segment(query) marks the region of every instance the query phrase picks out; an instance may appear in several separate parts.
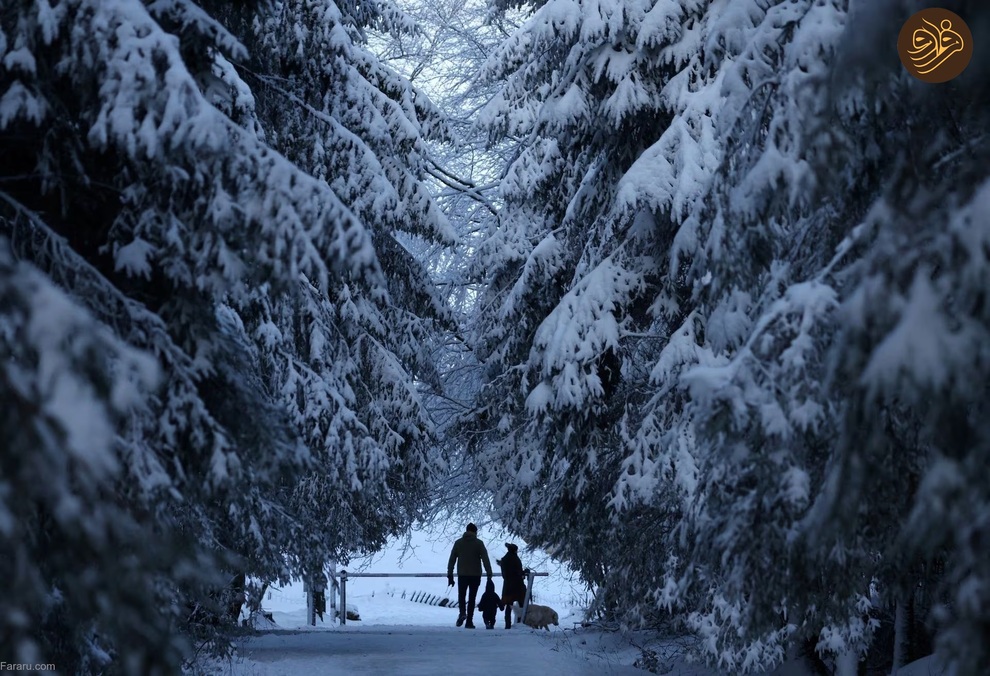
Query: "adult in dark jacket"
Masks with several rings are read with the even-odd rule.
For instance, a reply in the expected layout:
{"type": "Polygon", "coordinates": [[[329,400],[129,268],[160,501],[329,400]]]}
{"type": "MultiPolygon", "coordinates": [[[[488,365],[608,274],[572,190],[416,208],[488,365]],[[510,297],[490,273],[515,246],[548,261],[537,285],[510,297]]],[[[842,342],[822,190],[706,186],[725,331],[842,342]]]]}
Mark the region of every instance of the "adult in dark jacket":
{"type": "Polygon", "coordinates": [[[477,606],[478,610],[482,612],[483,619],[486,629],[493,629],[496,621],[498,611],[503,608],[499,595],[495,592],[495,585],[493,580],[489,578],[486,585],[486,590],[482,596],[477,606]]]}
{"type": "Polygon", "coordinates": [[[448,562],[447,573],[449,587],[454,585],[453,573],[455,561],[457,562],[458,584],[458,599],[459,615],[455,626],[459,627],[466,622],[465,628],[474,629],[473,616],[477,592],[481,582],[482,564],[490,580],[492,576],[492,569],[489,557],[484,544],[477,536],[477,525],[469,523],[463,536],[454,542],[448,562]],[[465,608],[465,597],[468,593],[467,608],[465,608]]]}
{"type": "Polygon", "coordinates": [[[512,625],[512,618],[511,609],[513,602],[518,601],[520,607],[524,606],[526,591],[524,568],[517,554],[518,546],[512,543],[507,543],[506,547],[508,551],[501,559],[495,562],[500,566],[503,579],[502,597],[501,602],[505,609],[505,626],[508,630],[512,625]]]}

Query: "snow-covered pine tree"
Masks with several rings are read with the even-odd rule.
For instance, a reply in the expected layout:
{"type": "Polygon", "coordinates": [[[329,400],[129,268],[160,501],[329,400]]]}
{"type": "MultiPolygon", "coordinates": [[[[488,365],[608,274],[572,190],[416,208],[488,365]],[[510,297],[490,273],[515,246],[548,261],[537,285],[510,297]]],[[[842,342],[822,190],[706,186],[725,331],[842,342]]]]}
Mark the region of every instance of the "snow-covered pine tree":
{"type": "MultiPolygon", "coordinates": [[[[102,452],[113,452],[119,467],[97,484],[69,460],[72,448],[49,439],[53,461],[65,463],[65,482],[85,492],[92,504],[79,499],[77,509],[108,510],[117,521],[99,527],[124,531],[127,536],[57,537],[62,525],[46,516],[55,506],[39,503],[40,516],[26,525],[31,535],[18,540],[11,557],[31,570],[37,582],[12,588],[12,602],[27,613],[9,615],[23,626],[3,635],[17,641],[8,651],[24,662],[54,662],[72,672],[102,671],[112,657],[128,672],[173,671],[178,657],[168,638],[183,612],[176,585],[213,582],[210,569],[195,556],[195,543],[214,541],[218,514],[234,513],[235,533],[251,530],[242,511],[270,476],[234,487],[249,449],[235,447],[219,415],[207,402],[207,377],[217,376],[211,356],[224,348],[215,315],[217,295],[242,293],[249,281],[237,253],[255,248],[253,242],[280,239],[263,219],[230,212],[230,192],[247,202],[279,188],[266,169],[289,164],[258,144],[240,140],[236,127],[202,100],[171,36],[166,35],[141,3],[66,2],[58,4],[18,2],[3,7],[0,132],[5,153],[1,222],[18,258],[32,263],[93,318],[85,330],[145,351],[162,367],[162,384],[110,429],[117,435],[102,452]],[[59,542],[60,549],[44,561],[17,552],[32,541],[59,542]],[[48,600],[31,597],[42,586],[50,596],[48,600]],[[212,210],[217,229],[205,227],[212,210]]],[[[201,15],[190,28],[202,52],[218,43],[233,50],[237,43],[201,15]]],[[[284,256],[259,267],[262,275],[285,276],[287,267],[325,267],[321,260],[284,256]]],[[[37,455],[27,439],[12,437],[4,452],[24,463],[29,476],[37,455]]],[[[118,367],[110,353],[89,364],[111,382],[118,367]]],[[[30,504],[31,482],[17,482],[10,500],[30,504]]],[[[292,207],[315,214],[324,211],[300,191],[292,207]]],[[[345,209],[333,202],[324,222],[335,228],[345,209]]],[[[95,391],[93,407],[109,406],[107,390],[95,391]]],[[[84,410],[86,401],[61,401],[62,408],[84,410]]],[[[18,424],[29,430],[36,424],[28,414],[18,424]]],[[[281,234],[311,241],[287,228],[281,234]]],[[[42,379],[62,377],[57,370],[42,379]]]]}
{"type": "MultiPolygon", "coordinates": [[[[108,637],[132,647],[127,654],[133,672],[161,673],[162,653],[169,654],[169,617],[159,612],[147,613],[152,604],[171,602],[164,578],[179,582],[175,565],[181,555],[166,538],[148,539],[155,520],[135,511],[132,504],[117,493],[121,484],[129,484],[131,470],[142,464],[154,465],[155,459],[146,447],[123,449],[116,432],[122,421],[148,415],[148,398],[160,379],[160,369],[152,357],[126,344],[33,266],[13,259],[9,239],[2,237],[0,241],[0,428],[4,441],[0,461],[0,545],[5,553],[0,562],[0,572],[9,585],[0,624],[1,646],[11,662],[38,663],[61,657],[66,669],[79,673],[102,673],[110,661],[108,637]]],[[[6,231],[14,217],[6,209],[0,223],[6,231]]]]}
{"type": "MultiPolygon", "coordinates": [[[[680,402],[673,440],[691,439],[692,489],[677,527],[665,581],[654,598],[685,610],[709,659],[730,671],[761,670],[781,660],[795,638],[817,637],[823,627],[860,628],[860,605],[871,583],[848,570],[820,570],[795,540],[798,524],[820,486],[837,407],[826,391],[823,351],[833,331],[826,325],[836,304],[836,291],[824,280],[847,217],[828,222],[831,195],[825,195],[820,213],[808,209],[814,186],[812,168],[822,123],[825,77],[845,16],[843,3],[811,2],[761,4],[736,2],[733,15],[711,17],[714,32],[726,35],[719,47],[732,50],[722,69],[722,97],[714,127],[722,155],[709,199],[700,214],[708,244],[704,285],[699,290],[696,313],[677,353],[685,355],[678,371],[660,371],[666,399],[680,402]],[[734,31],[718,30],[729,17],[734,31]]],[[[845,654],[848,645],[830,644],[828,650],[845,654]]],[[[651,454],[663,455],[663,441],[651,454]]]]}
{"type": "MultiPolygon", "coordinates": [[[[919,7],[909,2],[878,3],[850,19],[846,2],[738,2],[656,3],[648,14],[681,18],[682,22],[641,21],[635,45],[681,45],[664,52],[675,67],[658,78],[668,119],[655,127],[649,146],[620,177],[595,184],[580,155],[631,138],[599,120],[583,89],[570,86],[582,71],[583,40],[598,34],[574,26],[613,16],[608,35],[616,42],[635,21],[635,9],[543,2],[504,51],[505,90],[491,108],[493,124],[528,141],[505,178],[506,209],[485,263],[493,272],[479,322],[479,350],[491,368],[478,422],[482,440],[494,447],[492,483],[511,525],[574,561],[636,622],[665,606],[689,619],[708,658],[734,671],[758,670],[774,663],[800,638],[845,671],[869,648],[880,603],[934,604],[943,624],[942,643],[968,674],[986,658],[961,647],[986,627],[964,587],[986,575],[975,554],[985,525],[986,483],[973,464],[984,461],[980,411],[985,318],[978,288],[983,281],[982,127],[983,65],[975,61],[946,97],[910,81],[889,49],[903,20],[919,7]],[[601,356],[593,328],[613,314],[622,362],[622,463],[610,462],[570,411],[584,404],[591,419],[601,398],[582,396],[582,385],[592,381],[587,355],[601,356]],[[594,463],[598,474],[614,483],[612,524],[591,518],[580,523],[570,510],[601,509],[579,470],[594,463]],[[591,281],[604,260],[635,274],[651,314],[639,319],[637,297],[591,281]],[[597,310],[582,317],[576,298],[589,298],[589,290],[605,290],[597,310]],[[595,187],[582,202],[573,174],[595,187]],[[572,115],[569,125],[548,123],[555,111],[572,115]],[[923,573],[946,566],[942,582],[923,573]],[[574,105],[553,106],[567,91],[574,105]],[[953,525],[933,533],[936,518],[953,525]],[[567,491],[583,487],[582,501],[567,491]],[[567,234],[579,240],[557,247],[567,234]]],[[[955,8],[980,29],[986,10],[961,1],[955,8]]],[[[601,52],[615,60],[623,51],[612,43],[601,52]]]]}
{"type": "MultiPolygon", "coordinates": [[[[917,7],[905,2],[883,15],[847,15],[846,2],[776,4],[763,13],[759,30],[726,76],[726,107],[721,130],[730,158],[719,172],[713,226],[726,229],[724,253],[714,264],[705,299],[710,323],[746,289],[745,329],[727,348],[724,366],[691,369],[683,380],[693,402],[686,412],[699,423],[701,482],[684,527],[683,539],[693,544],[682,569],[710,599],[691,616],[712,658],[734,669],[760,669],[783,656],[788,639],[806,639],[846,673],[870,647],[880,604],[908,603],[922,589],[930,608],[934,582],[922,572],[959,558],[968,575],[980,575],[968,547],[920,539],[904,515],[929,512],[923,491],[959,412],[971,408],[973,382],[984,383],[973,368],[943,387],[935,398],[949,405],[944,415],[918,405],[933,383],[894,375],[904,363],[936,373],[947,370],[958,350],[919,352],[912,344],[894,344],[908,307],[935,315],[910,329],[925,344],[977,340],[975,319],[954,307],[956,294],[967,295],[966,279],[943,280],[943,301],[927,293],[926,267],[960,245],[920,233],[913,258],[900,249],[903,218],[922,230],[974,211],[972,196],[982,182],[979,155],[967,153],[966,130],[985,123],[977,110],[986,92],[972,81],[950,95],[925,96],[881,45],[894,44],[898,27],[917,7]],[[877,277],[895,276],[904,288],[876,293],[877,277]],[[907,217],[900,212],[908,194],[928,205],[907,217]],[[963,314],[948,329],[934,320],[942,312],[963,314]]],[[[968,673],[980,673],[984,659],[954,645],[949,651],[968,673]]],[[[950,452],[958,462],[973,462],[980,444],[961,443],[950,452]]],[[[956,629],[961,633],[983,630],[979,619],[960,613],[956,629]]],[[[972,484],[966,509],[981,502],[984,489],[972,484]]],[[[947,577],[940,589],[949,596],[959,593],[947,577]]],[[[964,14],[977,22],[981,13],[970,6],[964,14]]],[[[689,586],[671,576],[671,589],[689,586]]]]}
{"type": "MultiPolygon", "coordinates": [[[[986,381],[972,361],[950,378],[958,355],[980,362],[982,319],[978,303],[956,305],[973,277],[942,277],[941,298],[929,285],[960,251],[975,276],[986,258],[967,242],[977,234],[982,161],[972,141],[985,121],[980,111],[987,92],[976,80],[986,64],[974,64],[949,97],[919,88],[881,46],[895,44],[897,28],[918,6],[893,2],[848,16],[845,2],[780,3],[753,14],[757,26],[725,75],[725,102],[718,129],[728,154],[717,175],[709,228],[722,231],[720,255],[710,259],[711,279],[700,298],[708,349],[725,361],[690,367],[678,382],[690,401],[683,414],[694,428],[700,481],[681,528],[677,561],[659,598],[681,600],[711,659],[734,671],[760,670],[781,659],[791,640],[807,640],[842,673],[855,673],[857,660],[869,650],[882,604],[914,603],[931,606],[935,582],[923,571],[956,564],[970,581],[985,574],[959,534],[972,532],[974,520],[932,537],[929,498],[924,492],[946,456],[959,465],[984,461],[978,432],[946,447],[960,410],[971,411],[986,381]],[[928,524],[921,537],[907,514],[928,524]],[[922,351],[914,341],[946,348],[922,351]],[[949,222],[960,224],[954,232],[940,236],[949,222]]],[[[960,602],[958,583],[948,573],[938,588],[950,601],[940,610],[953,619],[941,639],[964,673],[977,673],[984,657],[960,646],[986,626],[960,602]]],[[[985,487],[974,481],[958,495],[970,520],[985,504],[985,487]]],[[[982,21],[984,9],[958,8],[975,22],[982,21]]]]}
{"type": "MultiPolygon", "coordinates": [[[[848,57],[836,63],[829,93],[848,136],[838,146],[839,159],[820,156],[835,195],[851,186],[877,184],[876,193],[854,191],[869,209],[849,235],[855,252],[842,276],[843,289],[838,339],[830,350],[835,382],[852,384],[838,438],[825,483],[839,492],[825,491],[809,513],[810,526],[828,523],[818,544],[821,558],[838,550],[838,542],[873,541],[884,556],[879,580],[884,602],[910,604],[936,631],[936,649],[963,674],[982,674],[990,662],[988,645],[975,637],[988,635],[987,582],[990,577],[987,537],[990,526],[990,477],[975,468],[988,464],[987,389],[988,310],[985,301],[989,258],[987,142],[990,58],[978,52],[962,76],[943,86],[931,88],[907,76],[882,45],[894,43],[901,22],[926,5],[903,0],[855,9],[841,45],[848,57]],[[851,148],[868,148],[872,151],[844,171],[838,170],[851,148]]],[[[982,2],[945,3],[972,26],[975,41],[989,39],[990,11],[982,2]]]]}
{"type": "Polygon", "coordinates": [[[498,228],[479,249],[479,264],[489,272],[475,327],[475,349],[488,371],[475,422],[479,449],[483,449],[502,513],[512,527],[575,564],[589,582],[607,587],[599,598],[610,608],[637,604],[637,592],[625,593],[630,564],[642,568],[642,546],[655,547],[671,524],[661,508],[649,518],[631,508],[616,522],[604,507],[626,467],[623,441],[640,422],[649,399],[650,363],[659,358],[665,341],[690,315],[691,289],[697,278],[689,252],[667,264],[671,246],[703,248],[705,243],[672,241],[692,205],[704,196],[707,177],[717,162],[711,142],[713,108],[718,104],[718,82],[712,66],[702,58],[704,3],[593,2],[555,1],[535,4],[533,13],[490,64],[486,75],[506,81],[483,115],[495,138],[521,138],[521,150],[507,167],[502,183],[504,206],[498,228]]]}
{"type": "Polygon", "coordinates": [[[426,139],[443,140],[447,133],[441,116],[426,97],[376,58],[367,45],[367,30],[403,33],[413,30],[412,22],[391,2],[370,7],[325,1],[266,4],[258,10],[227,8],[224,19],[246,42],[252,58],[234,67],[252,87],[254,112],[267,141],[307,172],[324,180],[370,231],[382,271],[382,281],[346,274],[322,290],[303,278],[298,293],[271,299],[270,293],[240,311],[248,332],[256,336],[273,388],[297,425],[317,464],[292,497],[295,509],[306,516],[322,545],[314,544],[314,552],[341,560],[353,549],[377,548],[411,521],[423,506],[433,461],[428,455],[432,426],[424,411],[417,382],[432,389],[439,385],[428,348],[431,336],[451,318],[423,266],[406,247],[411,240],[446,246],[454,241],[449,227],[434,203],[423,180],[432,163],[426,139]],[[369,502],[390,505],[390,510],[368,509],[369,502]]]}
{"type": "MultiPolygon", "coordinates": [[[[5,527],[22,584],[7,599],[24,612],[6,614],[3,649],[23,662],[52,662],[77,673],[102,671],[110,660],[126,673],[175,672],[181,654],[171,626],[197,622],[210,591],[226,583],[218,568],[285,579],[352,546],[373,547],[406,522],[422,498],[430,464],[424,445],[430,426],[419,404],[414,377],[430,373],[417,346],[441,308],[421,271],[392,236],[402,228],[419,235],[439,231],[435,209],[416,179],[421,149],[415,95],[359,49],[337,49],[337,66],[354,72],[339,111],[375,140],[330,145],[325,163],[341,172],[354,170],[374,194],[336,196],[317,164],[293,163],[263,142],[275,136],[236,67],[251,56],[240,40],[197,5],[185,0],[98,2],[8,2],[0,15],[0,138],[5,157],[0,185],[0,224],[19,263],[6,264],[5,353],[17,357],[18,380],[3,391],[23,416],[5,423],[5,514],[19,514],[30,504],[39,511],[5,527]],[[33,347],[25,297],[46,293],[37,276],[63,291],[72,311],[47,342],[33,347]],[[48,398],[68,392],[92,397],[92,427],[110,431],[88,442],[98,473],[72,460],[79,420],[60,421],[76,403],[44,408],[48,398]],[[131,374],[134,349],[157,362],[161,376],[154,391],[131,374]],[[325,503],[300,500],[299,474],[319,471],[325,503]],[[99,516],[92,538],[58,535],[74,527],[73,508],[99,516]],[[28,482],[7,483],[7,476],[43,477],[47,463],[61,463],[49,494],[28,482]],[[60,540],[58,555],[40,556],[31,542],[60,540]],[[32,440],[42,433],[51,458],[36,453],[32,440]],[[371,524],[352,538],[345,530],[355,524],[371,524]],[[134,403],[123,395],[135,388],[145,394],[134,403]],[[55,493],[61,484],[87,499],[55,493]],[[60,345],[70,357],[53,360],[60,345]]],[[[349,29],[327,24],[333,50],[349,29]]],[[[261,18],[277,16],[281,6],[256,3],[261,18]]],[[[358,33],[374,14],[347,22],[358,33]]]]}

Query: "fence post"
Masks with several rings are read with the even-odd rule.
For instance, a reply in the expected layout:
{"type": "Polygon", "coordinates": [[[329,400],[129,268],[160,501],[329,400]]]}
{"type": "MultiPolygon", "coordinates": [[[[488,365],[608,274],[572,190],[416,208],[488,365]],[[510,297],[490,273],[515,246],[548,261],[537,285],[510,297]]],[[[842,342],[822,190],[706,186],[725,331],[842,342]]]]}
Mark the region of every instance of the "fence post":
{"type": "Polygon", "coordinates": [[[527,571],[527,586],[522,611],[521,621],[525,622],[528,606],[531,598],[534,579],[535,577],[533,571],[527,571]]]}
{"type": "Polygon", "coordinates": [[[332,559],[329,563],[329,570],[331,583],[330,602],[331,606],[330,613],[330,617],[332,618],[337,605],[337,597],[339,585],[336,568],[336,561],[332,559]]]}
{"type": "Polygon", "coordinates": [[[339,610],[340,624],[342,625],[346,625],[346,613],[347,611],[346,596],[347,570],[342,570],[340,576],[340,612],[339,610]]]}

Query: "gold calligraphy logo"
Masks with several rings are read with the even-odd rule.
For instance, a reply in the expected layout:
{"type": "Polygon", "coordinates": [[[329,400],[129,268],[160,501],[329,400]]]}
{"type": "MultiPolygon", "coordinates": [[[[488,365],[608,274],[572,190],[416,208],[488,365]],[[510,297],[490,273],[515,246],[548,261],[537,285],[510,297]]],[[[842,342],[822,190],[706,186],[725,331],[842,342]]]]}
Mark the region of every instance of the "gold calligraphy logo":
{"type": "Polygon", "coordinates": [[[946,82],[958,76],[968,65],[973,53],[972,35],[967,24],[955,13],[939,8],[930,8],[914,14],[902,27],[898,40],[898,50],[902,63],[911,75],[925,82],[932,83],[946,82]]]}

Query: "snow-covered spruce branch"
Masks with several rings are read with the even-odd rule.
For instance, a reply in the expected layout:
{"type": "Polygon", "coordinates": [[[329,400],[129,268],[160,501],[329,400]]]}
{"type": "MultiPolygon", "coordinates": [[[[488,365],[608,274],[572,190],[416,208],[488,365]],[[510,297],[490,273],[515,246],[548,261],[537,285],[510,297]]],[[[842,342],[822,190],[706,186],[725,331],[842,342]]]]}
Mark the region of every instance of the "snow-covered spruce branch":
{"type": "MultiPolygon", "coordinates": [[[[193,424],[212,439],[214,457],[222,456],[230,450],[227,432],[209,411],[198,395],[198,382],[204,374],[200,365],[174,343],[163,320],[133,299],[126,296],[93,266],[70,247],[64,238],[56,233],[35,213],[5,193],[0,192],[0,199],[17,212],[14,218],[5,219],[14,244],[24,255],[74,297],[78,302],[131,346],[146,350],[163,362],[170,384],[167,397],[174,397],[179,409],[185,408],[185,403],[194,403],[193,409],[187,412],[195,421],[186,420],[186,424],[193,424]]],[[[167,447],[151,448],[164,467],[171,463],[167,447]]]]}
{"type": "MultiPolygon", "coordinates": [[[[176,377],[183,378],[185,374],[196,372],[191,358],[173,342],[162,319],[138,302],[124,294],[70,246],[63,236],[56,233],[34,212],[4,192],[0,192],[0,198],[17,212],[15,218],[5,219],[14,245],[35,265],[75,297],[77,301],[130,344],[149,350],[165,361],[176,377]]],[[[190,380],[186,383],[191,387],[195,384],[190,380]]]]}

